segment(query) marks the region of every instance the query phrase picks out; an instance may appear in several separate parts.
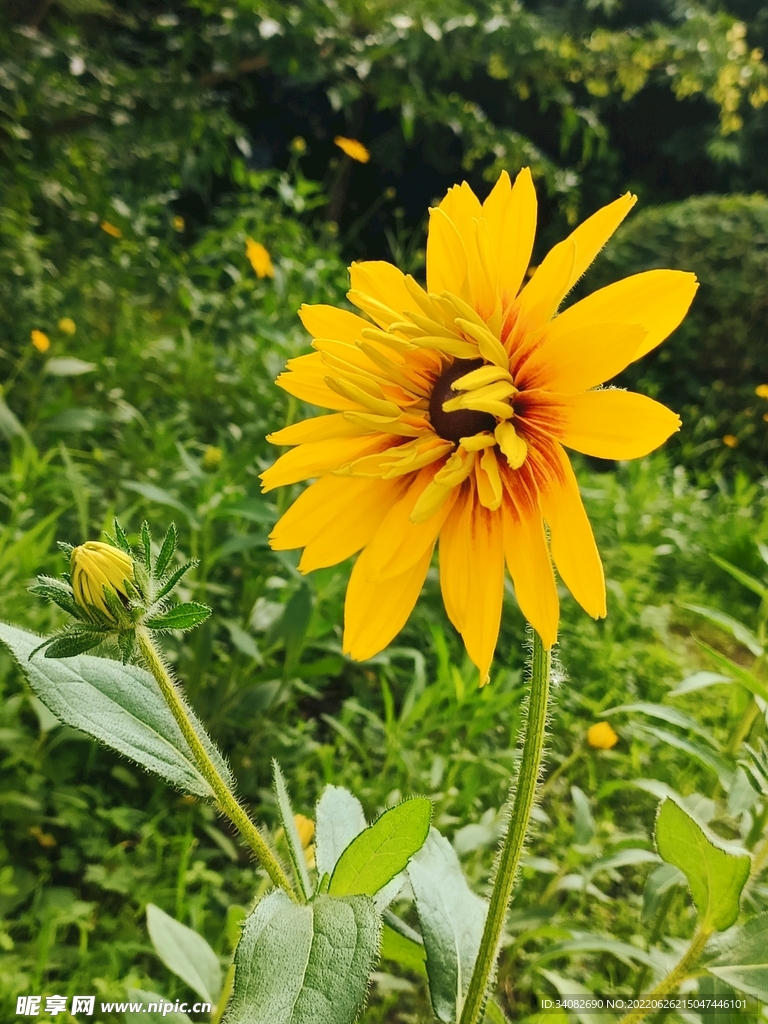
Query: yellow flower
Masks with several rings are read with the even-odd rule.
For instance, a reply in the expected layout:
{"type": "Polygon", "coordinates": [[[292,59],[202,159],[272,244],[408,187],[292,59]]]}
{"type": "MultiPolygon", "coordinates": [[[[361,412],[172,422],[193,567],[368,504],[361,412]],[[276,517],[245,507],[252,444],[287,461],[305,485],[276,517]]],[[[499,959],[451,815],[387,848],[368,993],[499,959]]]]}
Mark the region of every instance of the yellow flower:
{"type": "Polygon", "coordinates": [[[217,470],[223,460],[223,452],[220,447],[208,445],[205,450],[202,457],[202,465],[205,470],[212,471],[217,470]]]}
{"type": "Polygon", "coordinates": [[[179,216],[174,216],[172,220],[172,225],[174,229],[178,232],[183,232],[185,228],[185,221],[183,217],[179,216]]]}
{"type": "Polygon", "coordinates": [[[755,394],[759,397],[763,398],[768,399],[768,384],[759,384],[755,389],[755,394]]]}
{"type": "Polygon", "coordinates": [[[291,151],[298,155],[302,155],[306,152],[307,146],[305,139],[300,136],[296,136],[290,143],[289,147],[291,151]]]}
{"type": "Polygon", "coordinates": [[[274,269],[269,252],[262,244],[255,241],[247,235],[246,240],[246,254],[256,275],[260,279],[265,277],[274,278],[274,269]]]}
{"type": "Polygon", "coordinates": [[[438,537],[441,588],[447,613],[486,682],[498,636],[507,563],[520,608],[548,648],[556,641],[560,609],[551,560],[576,600],[595,618],[607,614],[603,568],[566,448],[609,459],[635,459],[655,449],[680,427],[678,416],[650,398],[620,390],[594,390],[655,347],[682,321],[697,287],[694,274],[656,269],[611,284],[557,314],[561,303],[635,203],[629,193],[600,210],[552,249],[522,288],[534,243],[537,203],[530,171],[523,169],[513,185],[505,171],[482,205],[466,183],[452,188],[431,215],[427,246],[426,290],[387,262],[353,263],[349,298],[368,318],[329,306],[303,306],[299,313],[317,352],[292,359],[276,383],[292,395],[334,412],[280,429],[268,438],[274,444],[296,446],[261,475],[265,490],[317,477],[278,522],[269,538],[274,549],[304,548],[299,567],[304,572],[338,563],[360,551],[347,589],[343,649],[360,661],[381,651],[405,624],[423,586],[438,537]]]}
{"type": "Polygon", "coordinates": [[[739,438],[731,434],[727,434],[722,437],[723,444],[732,449],[735,449],[739,443],[739,438]]]}
{"type": "Polygon", "coordinates": [[[123,234],[122,230],[118,227],[105,220],[101,222],[100,227],[104,232],[117,239],[121,238],[123,234]]]}
{"type": "Polygon", "coordinates": [[[71,551],[71,583],[75,600],[87,612],[91,606],[97,608],[110,619],[115,620],[104,598],[104,588],[108,587],[120,597],[127,598],[125,581],[135,579],[132,559],[122,551],[106,543],[95,541],[89,541],[71,551]]]}
{"type": "Polygon", "coordinates": [[[608,722],[602,721],[589,727],[587,731],[587,739],[590,746],[597,749],[601,749],[605,750],[610,749],[617,744],[619,737],[608,722]]]}
{"type": "Polygon", "coordinates": [[[50,347],[50,339],[45,333],[37,329],[33,329],[30,333],[31,344],[40,352],[44,354],[50,347]]]}
{"type": "Polygon", "coordinates": [[[334,142],[347,156],[356,161],[362,163],[367,163],[370,159],[370,153],[366,147],[359,141],[341,136],[335,136],[334,142]]]}
{"type": "Polygon", "coordinates": [[[73,319],[69,317],[62,317],[57,324],[59,330],[69,335],[74,335],[76,332],[76,325],[73,319]]]}

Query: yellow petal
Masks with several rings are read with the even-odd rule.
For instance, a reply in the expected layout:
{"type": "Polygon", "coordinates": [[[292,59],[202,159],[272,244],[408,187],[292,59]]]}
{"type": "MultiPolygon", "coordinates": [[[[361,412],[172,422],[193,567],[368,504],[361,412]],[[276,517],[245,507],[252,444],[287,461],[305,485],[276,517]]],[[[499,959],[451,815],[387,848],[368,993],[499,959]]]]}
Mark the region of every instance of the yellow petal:
{"type": "Polygon", "coordinates": [[[360,555],[353,569],[346,594],[343,645],[344,653],[359,661],[372,657],[388,645],[405,624],[418,598],[429,568],[432,552],[431,546],[415,565],[402,574],[379,583],[368,582],[368,569],[365,549],[360,555]]]}
{"type": "Polygon", "coordinates": [[[515,373],[516,386],[521,390],[540,388],[564,394],[572,394],[585,391],[613,378],[635,359],[635,354],[645,338],[646,330],[642,325],[616,322],[587,325],[565,332],[555,329],[562,318],[558,317],[542,333],[541,342],[524,356],[515,373]]]}
{"type": "Polygon", "coordinates": [[[322,353],[316,352],[288,360],[287,371],[279,375],[275,383],[288,393],[306,402],[325,408],[336,410],[358,410],[358,404],[334,392],[326,384],[325,379],[328,374],[328,368],[322,357],[322,353]]]}
{"type": "Polygon", "coordinates": [[[609,459],[629,459],[641,457],[658,448],[672,434],[679,430],[681,423],[679,416],[661,404],[643,395],[619,390],[588,391],[579,395],[557,396],[563,418],[555,436],[566,446],[588,455],[609,459]]]}
{"type": "Polygon", "coordinates": [[[606,616],[606,596],[603,569],[591,526],[584,508],[576,478],[566,453],[557,444],[551,451],[553,466],[549,486],[541,491],[540,498],[543,515],[549,527],[552,556],[559,573],[572,595],[588,614],[596,618],[606,616]]]}
{"type": "Polygon", "coordinates": [[[466,581],[473,571],[472,553],[469,542],[472,507],[471,501],[464,494],[454,505],[440,533],[439,548],[439,575],[444,605],[449,618],[456,629],[461,633],[465,619],[467,596],[466,581]]]}
{"type": "Polygon", "coordinates": [[[426,256],[427,270],[427,289],[430,294],[439,294],[446,291],[470,301],[471,297],[467,279],[468,271],[466,250],[455,224],[441,207],[430,209],[426,256]]]}
{"type": "Polygon", "coordinates": [[[514,317],[517,309],[517,317],[514,329],[508,341],[509,347],[514,350],[519,339],[541,328],[550,320],[557,310],[569,288],[577,258],[576,248],[573,240],[569,239],[553,248],[546,256],[524,288],[509,314],[514,317]]]}
{"type": "Polygon", "coordinates": [[[453,492],[433,515],[419,522],[413,522],[410,517],[418,500],[434,477],[434,468],[430,467],[421,471],[398,501],[393,504],[386,513],[375,535],[366,548],[366,571],[369,582],[376,583],[402,574],[419,562],[427,549],[432,550],[438,534],[453,504],[457,491],[453,492]]]}
{"type": "Polygon", "coordinates": [[[266,441],[276,445],[292,445],[343,437],[360,436],[361,430],[356,425],[347,421],[343,413],[336,413],[329,415],[321,416],[295,423],[268,435],[266,441]]]}
{"type": "Polygon", "coordinates": [[[484,450],[479,462],[475,462],[475,475],[478,498],[481,504],[490,511],[496,511],[502,503],[502,484],[495,451],[489,447],[484,450]]]}
{"type": "Polygon", "coordinates": [[[569,240],[575,243],[577,254],[568,291],[586,271],[600,251],[636,203],[638,197],[627,193],[611,203],[603,207],[579,225],[561,245],[565,245],[569,240]]]}
{"type": "Polygon", "coordinates": [[[520,468],[526,460],[528,452],[528,446],[524,438],[517,433],[513,424],[508,422],[501,422],[495,427],[494,436],[511,469],[515,470],[520,468]]]}
{"type": "Polygon", "coordinates": [[[402,314],[406,311],[418,311],[418,307],[405,285],[405,276],[397,267],[385,261],[364,261],[354,263],[349,267],[351,290],[367,295],[398,313],[398,319],[402,319],[402,314]]]}
{"type": "Polygon", "coordinates": [[[631,276],[597,291],[567,309],[557,317],[556,325],[564,332],[606,321],[621,321],[641,324],[648,331],[634,358],[638,359],[661,343],[682,321],[692,301],[698,286],[695,275],[687,272],[659,269],[631,276]]]}
{"type": "MultiPolygon", "coordinates": [[[[468,183],[465,181],[449,188],[439,207],[452,221],[466,247],[474,242],[474,220],[479,219],[483,214],[481,205],[476,195],[468,183]]],[[[428,288],[428,292],[434,289],[428,288]]]]}
{"type": "Polygon", "coordinates": [[[469,656],[479,670],[481,685],[486,682],[498,639],[503,601],[504,583],[504,536],[501,516],[489,511],[481,505],[479,501],[475,501],[472,510],[468,543],[471,554],[471,572],[463,580],[466,591],[463,620],[462,636],[469,656]]]}
{"type": "Polygon", "coordinates": [[[514,186],[510,186],[510,178],[504,170],[483,206],[483,214],[487,222],[492,243],[495,250],[498,269],[498,286],[504,309],[511,305],[519,290],[530,261],[535,236],[537,215],[537,202],[535,190],[529,168],[524,168],[518,173],[514,186]]]}
{"type": "Polygon", "coordinates": [[[332,471],[340,469],[363,456],[383,451],[392,444],[392,439],[384,435],[373,434],[360,437],[345,438],[307,443],[292,449],[284,454],[270,467],[260,475],[264,492],[290,483],[294,483],[332,471]]]}
{"type": "Polygon", "coordinates": [[[394,482],[327,475],[309,486],[278,521],[270,535],[270,545],[275,550],[285,550],[301,547],[305,548],[299,567],[303,573],[343,561],[362,548],[374,534],[391,502],[398,499],[401,488],[394,482]]]}
{"type": "Polygon", "coordinates": [[[313,338],[335,339],[351,345],[362,337],[362,330],[371,327],[370,322],[349,311],[323,304],[313,305],[303,304],[299,310],[299,316],[305,328],[313,338]]]}
{"type": "Polygon", "coordinates": [[[549,649],[556,642],[559,619],[559,600],[540,509],[536,506],[527,510],[522,507],[513,508],[511,501],[505,500],[503,504],[504,532],[504,547],[507,566],[513,581],[517,600],[523,615],[540,636],[545,647],[549,649]]]}

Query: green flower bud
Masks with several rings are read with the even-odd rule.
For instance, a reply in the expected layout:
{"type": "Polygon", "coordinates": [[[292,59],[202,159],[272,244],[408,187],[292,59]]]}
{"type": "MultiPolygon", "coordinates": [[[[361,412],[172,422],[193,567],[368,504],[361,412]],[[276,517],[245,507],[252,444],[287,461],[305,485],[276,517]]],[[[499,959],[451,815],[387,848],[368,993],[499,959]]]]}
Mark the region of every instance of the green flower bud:
{"type": "Polygon", "coordinates": [[[93,606],[104,614],[109,620],[117,624],[114,616],[105,599],[104,588],[108,587],[122,600],[128,600],[126,581],[134,581],[134,564],[129,555],[107,543],[95,541],[89,541],[73,549],[71,556],[71,584],[75,601],[88,612],[93,606]]]}

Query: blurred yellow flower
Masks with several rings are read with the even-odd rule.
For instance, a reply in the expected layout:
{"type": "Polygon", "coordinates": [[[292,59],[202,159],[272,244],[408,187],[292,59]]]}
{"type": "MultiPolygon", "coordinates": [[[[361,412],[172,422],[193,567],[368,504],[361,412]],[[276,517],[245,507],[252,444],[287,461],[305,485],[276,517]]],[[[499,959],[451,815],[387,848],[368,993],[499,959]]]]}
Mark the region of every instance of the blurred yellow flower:
{"type": "Polygon", "coordinates": [[[594,618],[607,614],[603,567],[566,449],[611,459],[638,458],[657,448],[680,427],[679,416],[647,397],[622,390],[594,390],[660,344],[684,318],[698,285],[693,274],[659,268],[613,283],[558,313],[563,301],[636,202],[628,193],[595,213],[547,255],[528,282],[524,280],[534,243],[538,204],[530,171],[524,168],[513,185],[504,171],[482,205],[467,183],[452,188],[430,217],[426,256],[426,289],[386,261],[353,263],[349,299],[365,316],[327,305],[303,306],[299,312],[316,351],[291,359],[277,383],[291,395],[333,412],[278,430],[267,439],[279,446],[295,446],[261,475],[264,490],[315,479],[275,525],[269,540],[275,550],[302,548],[301,572],[334,565],[358,553],[346,594],[343,651],[359,661],[379,653],[405,625],[426,579],[439,538],[439,572],[444,605],[484,683],[488,678],[500,627],[507,565],[521,610],[548,648],[557,640],[559,601],[552,562],[577,601],[594,618]]]}
{"type": "Polygon", "coordinates": [[[45,333],[37,329],[32,329],[30,336],[32,345],[40,352],[43,353],[47,351],[50,347],[50,340],[45,333]]]}
{"type": "Polygon", "coordinates": [[[755,394],[759,397],[766,399],[768,399],[768,384],[759,384],[755,389],[755,394]]]}
{"type": "Polygon", "coordinates": [[[219,467],[223,458],[223,452],[220,447],[208,445],[205,450],[202,457],[202,464],[204,469],[208,471],[213,471],[219,467]]]}
{"type": "Polygon", "coordinates": [[[127,597],[125,581],[134,579],[133,562],[129,555],[109,544],[96,541],[89,541],[73,549],[71,556],[71,584],[76,603],[89,612],[92,606],[98,609],[111,620],[115,620],[104,598],[104,588],[107,587],[120,597],[127,597]]]}
{"type": "Polygon", "coordinates": [[[594,748],[606,750],[611,748],[616,745],[619,739],[617,734],[608,722],[603,721],[593,724],[587,731],[587,739],[590,746],[594,748]]]}
{"type": "Polygon", "coordinates": [[[274,278],[274,269],[269,252],[261,243],[255,241],[247,235],[246,240],[246,255],[252,267],[258,278],[274,278]]]}
{"type": "Polygon", "coordinates": [[[59,330],[69,335],[74,335],[76,332],[76,325],[73,319],[69,317],[62,317],[57,324],[59,330]]]}
{"type": "Polygon", "coordinates": [[[184,231],[185,227],[185,221],[183,217],[179,216],[174,216],[172,220],[172,225],[174,229],[178,232],[184,231]]]}
{"type": "Polygon", "coordinates": [[[104,232],[117,239],[121,238],[123,234],[122,230],[118,227],[105,220],[101,222],[100,227],[104,232]]]}
{"type": "Polygon", "coordinates": [[[303,848],[306,849],[311,842],[314,835],[315,827],[314,821],[301,814],[296,814],[294,817],[296,828],[303,848]]]}
{"type": "Polygon", "coordinates": [[[300,155],[306,152],[307,146],[305,139],[301,136],[297,136],[291,141],[290,146],[291,151],[298,155],[300,155]]]}
{"type": "Polygon", "coordinates": [[[734,449],[739,445],[739,439],[735,435],[729,434],[725,434],[722,439],[723,444],[732,449],[734,449]]]}
{"type": "Polygon", "coordinates": [[[367,163],[370,159],[370,153],[366,147],[359,141],[341,136],[335,136],[334,142],[347,156],[356,161],[362,163],[367,163]]]}

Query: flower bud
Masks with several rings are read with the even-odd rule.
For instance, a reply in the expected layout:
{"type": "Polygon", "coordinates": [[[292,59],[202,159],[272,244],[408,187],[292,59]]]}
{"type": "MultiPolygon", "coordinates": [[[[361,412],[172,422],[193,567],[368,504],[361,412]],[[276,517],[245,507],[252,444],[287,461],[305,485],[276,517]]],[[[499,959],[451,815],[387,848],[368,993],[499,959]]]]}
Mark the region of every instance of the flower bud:
{"type": "Polygon", "coordinates": [[[107,543],[95,541],[89,541],[73,549],[71,556],[71,583],[75,601],[87,611],[94,607],[101,611],[110,621],[116,621],[105,599],[104,588],[108,587],[121,599],[127,600],[128,596],[125,581],[134,579],[134,571],[133,562],[129,555],[107,543]]]}
{"type": "Polygon", "coordinates": [[[587,731],[587,741],[591,747],[604,750],[609,749],[616,745],[619,739],[617,734],[608,722],[603,721],[591,725],[587,731]]]}

